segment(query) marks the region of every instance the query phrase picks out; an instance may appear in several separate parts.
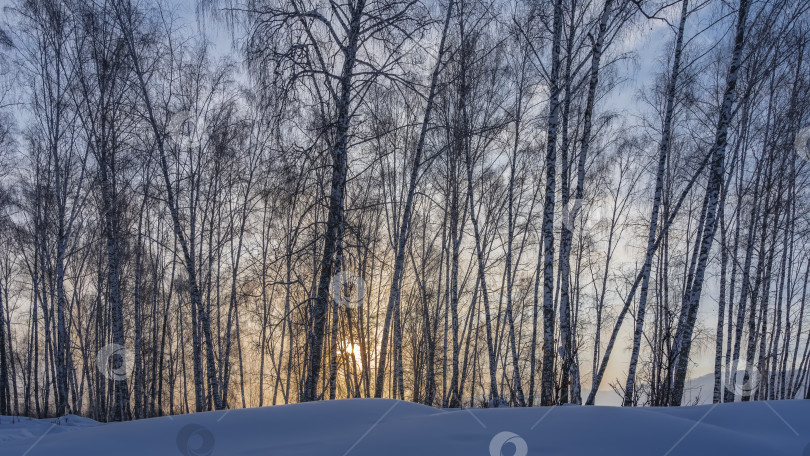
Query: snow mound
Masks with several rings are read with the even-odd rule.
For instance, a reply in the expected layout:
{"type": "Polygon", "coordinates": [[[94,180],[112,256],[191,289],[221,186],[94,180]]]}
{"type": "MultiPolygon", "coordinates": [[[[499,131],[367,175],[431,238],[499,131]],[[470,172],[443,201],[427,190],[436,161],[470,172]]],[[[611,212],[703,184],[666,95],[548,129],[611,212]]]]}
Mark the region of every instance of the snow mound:
{"type": "Polygon", "coordinates": [[[549,455],[765,455],[810,456],[810,401],[753,402],[678,408],[556,407],[444,410],[402,401],[375,399],[354,399],[203,413],[105,424],[78,417],[43,420],[3,417],[0,423],[0,439],[3,455],[174,455],[382,455],[386,456],[425,455],[459,456],[480,455],[504,456],[549,455]]]}
{"type": "Polygon", "coordinates": [[[47,432],[49,434],[58,434],[92,426],[96,426],[101,424],[91,419],[73,415],[67,415],[61,418],[37,419],[25,417],[18,417],[4,416],[0,415],[0,444],[5,447],[9,441],[31,439],[36,439],[47,432]]]}

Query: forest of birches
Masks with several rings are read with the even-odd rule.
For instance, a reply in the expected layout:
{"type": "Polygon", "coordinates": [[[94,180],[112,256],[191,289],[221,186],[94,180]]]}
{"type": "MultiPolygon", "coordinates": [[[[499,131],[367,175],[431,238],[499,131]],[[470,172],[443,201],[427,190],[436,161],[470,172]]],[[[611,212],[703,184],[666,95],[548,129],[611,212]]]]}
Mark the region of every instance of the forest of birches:
{"type": "Polygon", "coordinates": [[[227,0],[170,3],[162,0],[11,0],[3,7],[0,42],[0,414],[40,417],[77,414],[104,421],[338,398],[391,397],[441,407],[478,407],[594,404],[597,390],[628,406],[693,404],[700,396],[688,380],[707,375],[702,397],[717,402],[810,397],[810,306],[806,306],[810,268],[810,0],[227,0]]]}

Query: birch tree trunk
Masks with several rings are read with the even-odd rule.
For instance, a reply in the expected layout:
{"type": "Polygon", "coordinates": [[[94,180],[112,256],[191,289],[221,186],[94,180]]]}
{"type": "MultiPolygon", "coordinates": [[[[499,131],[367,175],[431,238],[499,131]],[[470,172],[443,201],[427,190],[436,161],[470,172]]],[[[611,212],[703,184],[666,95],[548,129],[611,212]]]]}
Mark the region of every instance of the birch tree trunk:
{"type": "Polygon", "coordinates": [[[658,220],[663,192],[664,176],[671,139],[678,79],[680,71],[685,26],[688,15],[688,0],[683,0],[680,20],[677,33],[672,68],[667,88],[665,116],[662,128],[662,136],[659,149],[654,198],[644,263],[641,271],[642,279],[635,325],[632,351],[630,360],[628,376],[625,387],[623,405],[628,406],[633,404],[636,371],[646,310],[651,268],[654,251],[654,246],[658,225],[658,220]]]}
{"type": "Polygon", "coordinates": [[[420,175],[420,169],[423,163],[422,157],[434,102],[438,88],[438,81],[441,70],[446,49],[446,38],[454,5],[454,1],[450,0],[445,17],[437,58],[433,70],[423,118],[410,175],[406,200],[396,239],[395,251],[394,270],[382,336],[383,343],[380,352],[375,384],[375,397],[382,397],[387,351],[387,344],[391,315],[394,309],[399,306],[401,290],[401,285],[405,267],[405,247],[409,238],[411,220],[416,189],[420,175]]]}
{"type": "Polygon", "coordinates": [[[320,274],[315,301],[312,310],[312,324],[307,339],[309,354],[306,364],[306,378],[302,397],[302,401],[312,401],[319,398],[318,387],[318,380],[320,372],[325,322],[325,318],[330,302],[330,283],[332,279],[333,258],[338,246],[341,242],[340,235],[344,218],[344,204],[347,173],[347,154],[351,114],[352,84],[356,56],[361,32],[361,20],[364,14],[365,0],[359,0],[351,9],[350,24],[346,42],[342,49],[344,61],[339,83],[340,93],[336,106],[337,120],[335,135],[336,141],[331,153],[332,163],[331,189],[329,197],[329,210],[322,257],[320,263],[320,274]]]}
{"type": "MultiPolygon", "coordinates": [[[[203,306],[193,251],[189,247],[185,233],[182,227],[174,187],[171,180],[165,144],[166,133],[157,120],[145,73],[141,64],[141,57],[136,48],[134,14],[131,3],[127,2],[122,4],[116,4],[115,11],[116,18],[122,29],[123,36],[141,97],[146,109],[146,117],[154,135],[171,218],[175,236],[181,248],[188,278],[193,317],[199,317],[201,329],[203,333],[206,352],[206,369],[214,407],[219,410],[222,406],[214,356],[214,351],[208,310],[203,306]]],[[[205,405],[198,394],[196,406],[198,412],[204,410],[205,405]]],[[[202,373],[198,367],[195,371],[195,384],[200,385],[202,373]]],[[[200,355],[202,348],[199,343],[193,347],[196,358],[200,355]]]]}
{"type": "Polygon", "coordinates": [[[675,344],[677,359],[673,384],[673,405],[680,405],[682,401],[692,339],[708,258],[715,235],[717,209],[719,202],[720,189],[725,177],[725,155],[728,127],[732,117],[745,37],[747,16],[750,5],[750,0],[740,0],[737,17],[737,23],[731,65],[729,69],[714,144],[709,152],[712,159],[710,170],[709,185],[707,189],[708,204],[695,277],[681,311],[683,318],[676,333],[675,344]]]}
{"type": "Polygon", "coordinates": [[[558,122],[560,105],[560,84],[559,77],[561,60],[560,53],[562,30],[563,0],[556,0],[554,4],[553,31],[551,58],[551,71],[548,82],[550,88],[549,115],[547,125],[546,154],[545,158],[546,176],[544,206],[542,224],[544,268],[543,279],[543,320],[544,324],[541,405],[546,407],[554,404],[553,394],[555,381],[554,360],[556,351],[554,345],[554,298],[553,294],[554,278],[554,218],[556,182],[556,166],[557,154],[556,146],[558,122]]]}
{"type": "Polygon", "coordinates": [[[570,256],[573,240],[573,231],[576,219],[584,197],[585,171],[590,146],[593,114],[599,78],[599,74],[609,21],[613,12],[613,0],[606,0],[600,15],[597,36],[592,46],[592,51],[588,90],[583,121],[582,143],[577,165],[577,181],[574,193],[574,206],[569,210],[565,194],[563,198],[564,222],[561,228],[560,252],[561,284],[562,288],[561,297],[561,313],[564,319],[561,327],[563,366],[564,371],[572,370],[570,377],[573,382],[571,393],[571,402],[577,404],[582,403],[579,380],[578,365],[575,361],[576,354],[574,350],[575,345],[570,326],[569,295],[568,287],[570,271],[570,256]]]}

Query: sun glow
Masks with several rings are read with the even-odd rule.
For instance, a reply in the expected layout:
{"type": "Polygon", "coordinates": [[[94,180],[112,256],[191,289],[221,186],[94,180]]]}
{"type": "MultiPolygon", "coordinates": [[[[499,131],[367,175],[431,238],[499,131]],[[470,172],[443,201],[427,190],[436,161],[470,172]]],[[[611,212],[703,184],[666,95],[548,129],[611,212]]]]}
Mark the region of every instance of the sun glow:
{"type": "Polygon", "coordinates": [[[341,347],[340,352],[345,355],[348,361],[351,362],[353,356],[356,364],[358,368],[362,370],[361,349],[360,345],[356,343],[348,343],[341,347]]]}
{"type": "Polygon", "coordinates": [[[360,348],[359,344],[353,343],[348,343],[340,350],[344,353],[348,355],[354,355],[354,356],[359,358],[360,354],[360,348]]]}

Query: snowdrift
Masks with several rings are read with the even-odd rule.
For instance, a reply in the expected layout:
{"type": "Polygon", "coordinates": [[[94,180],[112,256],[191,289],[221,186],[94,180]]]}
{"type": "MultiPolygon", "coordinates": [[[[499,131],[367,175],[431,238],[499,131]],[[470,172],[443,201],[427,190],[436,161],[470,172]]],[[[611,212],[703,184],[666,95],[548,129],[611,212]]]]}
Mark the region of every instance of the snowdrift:
{"type": "Polygon", "coordinates": [[[567,406],[503,409],[440,410],[426,406],[394,400],[356,399],[202,413],[105,424],[74,416],[42,420],[0,417],[0,454],[5,455],[275,455],[370,455],[379,456],[432,455],[451,456],[492,455],[496,456],[559,455],[771,455],[810,456],[810,401],[781,401],[740,403],[673,408],[636,408],[567,406]]]}

